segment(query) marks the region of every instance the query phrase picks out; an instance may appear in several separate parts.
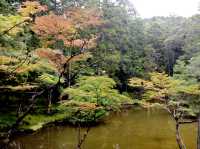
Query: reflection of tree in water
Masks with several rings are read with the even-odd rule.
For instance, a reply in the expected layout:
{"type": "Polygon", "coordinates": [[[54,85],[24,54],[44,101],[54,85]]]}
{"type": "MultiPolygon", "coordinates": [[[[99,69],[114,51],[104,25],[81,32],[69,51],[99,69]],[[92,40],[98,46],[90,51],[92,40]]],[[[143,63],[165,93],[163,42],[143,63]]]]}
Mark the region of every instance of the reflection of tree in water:
{"type": "MultiPolygon", "coordinates": [[[[91,126],[89,125],[82,126],[79,124],[77,124],[76,131],[77,134],[76,143],[73,145],[75,149],[82,149],[82,147],[91,129],[91,126]]],[[[10,138],[10,140],[6,139],[1,139],[0,144],[0,149],[26,149],[26,142],[25,145],[23,141],[22,141],[10,138]]],[[[44,148],[53,149],[53,146],[51,146],[52,144],[48,141],[52,140],[48,137],[50,137],[49,134],[46,137],[45,135],[45,140],[41,141],[39,138],[40,141],[37,142],[42,142],[39,146],[35,147],[44,148]]],[[[49,132],[48,129],[47,127],[47,132],[49,132]]],[[[67,140],[66,141],[67,143],[67,140]]]]}
{"type": "Polygon", "coordinates": [[[92,129],[91,128],[90,126],[86,126],[86,129],[84,133],[82,135],[81,133],[81,129],[82,129],[80,125],[81,124],[78,124],[77,131],[77,144],[76,149],[81,149],[82,144],[84,143],[86,139],[88,134],[90,133],[88,132],[92,129]]]}
{"type": "Polygon", "coordinates": [[[19,141],[13,140],[15,141],[9,141],[4,144],[3,143],[1,147],[0,145],[0,148],[5,149],[25,149],[25,146],[23,145],[24,144],[19,141]]]}

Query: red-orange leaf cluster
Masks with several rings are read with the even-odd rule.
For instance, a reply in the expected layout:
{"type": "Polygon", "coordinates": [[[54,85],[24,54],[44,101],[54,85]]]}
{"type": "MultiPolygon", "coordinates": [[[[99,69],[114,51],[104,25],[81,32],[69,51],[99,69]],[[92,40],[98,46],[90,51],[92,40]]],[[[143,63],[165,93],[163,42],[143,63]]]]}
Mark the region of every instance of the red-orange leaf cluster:
{"type": "MultiPolygon", "coordinates": [[[[74,39],[74,37],[76,30],[83,30],[86,28],[93,26],[97,26],[101,24],[102,24],[101,17],[101,13],[96,10],[97,9],[81,8],[70,8],[62,15],[59,16],[54,14],[51,14],[47,16],[36,17],[35,23],[32,28],[34,32],[40,36],[44,39],[46,45],[54,43],[57,40],[62,40],[66,46],[69,46],[82,47],[85,42],[85,39],[74,39]]],[[[91,41],[94,41],[94,39],[87,43],[92,43],[91,41]]]]}
{"type": "Polygon", "coordinates": [[[57,51],[49,49],[38,49],[37,48],[36,53],[39,57],[44,58],[48,60],[49,60],[49,62],[55,66],[58,70],[60,72],[62,68],[62,66],[65,62],[66,60],[65,56],[61,53],[57,51]]]}
{"type": "Polygon", "coordinates": [[[96,47],[96,37],[89,39],[77,39],[69,41],[70,40],[65,40],[64,43],[66,46],[71,47],[69,46],[74,47],[81,47],[89,49],[92,48],[96,47]]]}
{"type": "Polygon", "coordinates": [[[52,14],[51,15],[38,17],[36,18],[35,23],[32,28],[34,32],[43,37],[44,38],[53,37],[57,39],[65,39],[69,36],[73,34],[75,30],[73,27],[72,23],[68,20],[64,19],[63,16],[59,16],[52,14]]]}
{"type": "Polygon", "coordinates": [[[47,48],[48,49],[41,48],[39,49],[38,49],[34,52],[41,58],[43,58],[48,60],[48,62],[56,68],[58,72],[61,72],[63,68],[63,66],[66,62],[67,61],[70,59],[69,63],[70,63],[74,62],[89,59],[87,58],[91,57],[91,56],[89,52],[82,53],[75,56],[74,55],[72,59],[71,56],[69,56],[65,57],[61,52],[47,48]]]}
{"type": "Polygon", "coordinates": [[[102,14],[100,11],[94,8],[69,8],[71,9],[67,9],[64,14],[65,18],[66,18],[72,22],[73,22],[73,23],[76,27],[77,28],[82,28],[80,29],[86,28],[90,26],[97,26],[102,24],[103,23],[101,18],[102,14]]]}

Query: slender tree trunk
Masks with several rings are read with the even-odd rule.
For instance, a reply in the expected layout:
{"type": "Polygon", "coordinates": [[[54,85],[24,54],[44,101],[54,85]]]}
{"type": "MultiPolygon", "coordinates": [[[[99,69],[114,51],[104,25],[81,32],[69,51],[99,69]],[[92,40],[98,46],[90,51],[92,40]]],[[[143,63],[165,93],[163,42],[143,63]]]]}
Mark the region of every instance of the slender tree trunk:
{"type": "Polygon", "coordinates": [[[72,86],[71,85],[71,63],[69,63],[69,67],[68,70],[69,68],[68,73],[68,87],[72,86]]]}
{"type": "Polygon", "coordinates": [[[179,149],[186,149],[186,148],[181,137],[180,133],[180,129],[179,125],[180,127],[178,120],[176,120],[176,140],[179,147],[179,149]]]}
{"type": "Polygon", "coordinates": [[[51,113],[52,99],[52,91],[53,93],[52,88],[49,93],[48,102],[47,113],[50,114],[51,113]]]}
{"type": "Polygon", "coordinates": [[[198,123],[198,128],[197,141],[197,149],[200,149],[200,112],[198,115],[198,121],[197,125],[198,123]]]}
{"type": "Polygon", "coordinates": [[[48,108],[47,113],[50,114],[51,114],[51,106],[52,104],[51,99],[49,99],[48,104],[48,108]]]}
{"type": "Polygon", "coordinates": [[[70,73],[70,64],[67,64],[66,68],[65,77],[65,87],[70,87],[70,83],[71,85],[70,80],[71,82],[70,73]]]}
{"type": "Polygon", "coordinates": [[[19,117],[22,111],[22,104],[20,103],[17,110],[17,119],[19,117]]]}

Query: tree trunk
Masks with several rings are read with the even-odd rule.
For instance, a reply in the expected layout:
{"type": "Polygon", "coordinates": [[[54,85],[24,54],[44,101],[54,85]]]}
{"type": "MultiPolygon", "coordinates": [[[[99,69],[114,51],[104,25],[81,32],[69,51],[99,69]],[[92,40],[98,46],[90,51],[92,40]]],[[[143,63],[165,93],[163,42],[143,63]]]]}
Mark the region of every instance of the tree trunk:
{"type": "Polygon", "coordinates": [[[47,114],[51,114],[51,105],[52,107],[51,99],[49,99],[48,104],[47,114]]]}
{"type": "Polygon", "coordinates": [[[50,114],[51,114],[51,110],[52,102],[52,94],[53,90],[52,92],[53,89],[51,89],[49,93],[48,102],[47,113],[50,114]]]}
{"type": "Polygon", "coordinates": [[[197,125],[198,123],[198,128],[197,141],[197,149],[200,149],[200,112],[198,115],[198,121],[197,125]]]}
{"type": "Polygon", "coordinates": [[[71,85],[71,63],[69,63],[68,72],[68,87],[72,86],[71,85]]]}
{"type": "Polygon", "coordinates": [[[179,147],[179,149],[186,149],[186,148],[181,137],[180,132],[180,128],[179,130],[180,127],[178,126],[180,126],[178,121],[176,121],[176,140],[179,147]]]}

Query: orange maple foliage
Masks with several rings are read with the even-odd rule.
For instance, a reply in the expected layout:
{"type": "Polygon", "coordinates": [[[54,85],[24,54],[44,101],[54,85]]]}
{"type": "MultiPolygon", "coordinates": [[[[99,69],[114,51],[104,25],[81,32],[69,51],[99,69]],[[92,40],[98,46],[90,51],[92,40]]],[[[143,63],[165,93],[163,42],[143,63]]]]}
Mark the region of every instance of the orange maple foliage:
{"type": "Polygon", "coordinates": [[[89,52],[82,53],[77,55],[72,58],[70,57],[72,56],[64,56],[61,52],[57,50],[53,50],[49,48],[43,49],[45,48],[40,48],[36,50],[35,53],[37,55],[41,58],[47,59],[50,64],[54,66],[54,68],[56,68],[58,72],[61,72],[63,68],[63,66],[68,59],[70,59],[69,63],[70,63],[83,60],[87,59],[91,56],[89,52]]]}
{"type": "Polygon", "coordinates": [[[84,29],[91,26],[97,26],[101,24],[102,24],[101,17],[101,13],[100,13],[95,9],[72,8],[70,8],[62,15],[59,16],[51,13],[50,15],[46,16],[37,17],[35,21],[35,23],[32,28],[32,30],[42,38],[43,38],[45,42],[44,47],[46,47],[51,44],[52,44],[57,40],[62,40],[66,46],[81,47],[83,46],[86,41],[87,41],[87,45],[91,45],[86,48],[95,46],[94,42],[96,37],[92,37],[92,39],[74,39],[74,36],[77,30],[84,29]]]}
{"type": "Polygon", "coordinates": [[[67,9],[64,13],[65,18],[71,21],[76,27],[77,28],[82,28],[80,29],[86,28],[92,26],[97,26],[102,24],[103,22],[101,18],[102,14],[100,11],[94,8],[71,8],[67,9]]]}
{"type": "Polygon", "coordinates": [[[66,12],[62,15],[56,15],[51,13],[50,15],[46,16],[37,17],[35,21],[35,23],[32,27],[32,30],[42,38],[44,43],[43,48],[41,49],[36,50],[36,52],[39,57],[48,59],[50,63],[54,65],[60,73],[62,69],[62,68],[66,61],[70,60],[69,64],[70,63],[77,61],[84,60],[90,57],[91,56],[90,54],[85,52],[72,57],[71,56],[67,57],[64,56],[63,53],[59,52],[59,53],[54,50],[45,48],[54,43],[58,40],[62,40],[64,42],[65,46],[72,47],[91,48],[95,46],[96,46],[96,42],[97,36],[93,35],[94,36],[91,35],[90,39],[84,39],[86,38],[79,39],[75,38],[80,36],[77,36],[77,30],[84,29],[88,27],[100,25],[102,23],[100,19],[101,15],[94,9],[70,8],[67,12],[66,12]]]}
{"type": "Polygon", "coordinates": [[[97,37],[94,37],[90,39],[77,39],[69,41],[70,40],[65,40],[64,43],[65,45],[71,47],[71,46],[76,47],[82,47],[88,49],[96,47],[96,41],[97,37]]]}
{"type": "Polygon", "coordinates": [[[66,59],[64,55],[60,52],[55,50],[49,49],[43,49],[41,48],[36,50],[36,54],[41,58],[44,58],[48,60],[50,64],[51,63],[55,68],[57,68],[59,72],[61,72],[63,64],[65,63],[66,59]]]}
{"type": "Polygon", "coordinates": [[[64,19],[63,16],[59,16],[52,14],[51,15],[38,17],[36,18],[35,23],[32,28],[34,32],[38,34],[39,35],[44,38],[53,37],[57,39],[64,39],[68,38],[68,36],[72,35],[75,31],[72,24],[69,20],[64,19]]]}
{"type": "Polygon", "coordinates": [[[84,52],[84,53],[79,54],[73,57],[72,59],[70,56],[66,56],[66,60],[70,59],[70,62],[69,63],[76,62],[76,61],[82,61],[82,60],[86,60],[91,57],[91,54],[89,52],[84,52]],[[71,58],[71,59],[70,58],[71,58]]]}

